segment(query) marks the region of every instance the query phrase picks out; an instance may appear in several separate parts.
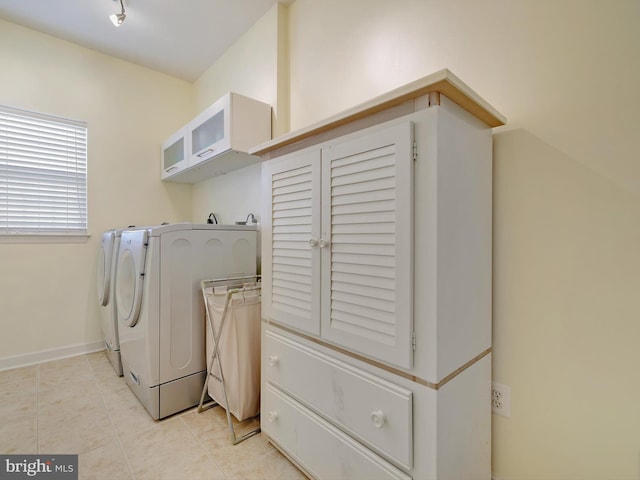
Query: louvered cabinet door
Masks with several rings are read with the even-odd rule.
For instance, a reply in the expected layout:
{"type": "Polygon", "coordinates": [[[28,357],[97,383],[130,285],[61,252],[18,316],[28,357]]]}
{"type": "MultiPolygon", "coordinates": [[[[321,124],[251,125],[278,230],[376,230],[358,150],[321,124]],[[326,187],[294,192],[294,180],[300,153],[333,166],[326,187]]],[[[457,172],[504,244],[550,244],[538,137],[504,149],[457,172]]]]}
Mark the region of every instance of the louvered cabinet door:
{"type": "Polygon", "coordinates": [[[413,299],[413,124],[407,123],[322,149],[322,208],[321,263],[322,293],[321,336],[332,342],[385,362],[407,368],[412,368],[413,299]]]}
{"type": "Polygon", "coordinates": [[[320,252],[314,247],[320,234],[320,150],[313,150],[293,154],[265,164],[263,171],[263,205],[267,206],[263,219],[263,275],[263,314],[266,319],[280,322],[299,330],[319,335],[320,323],[320,252]]]}

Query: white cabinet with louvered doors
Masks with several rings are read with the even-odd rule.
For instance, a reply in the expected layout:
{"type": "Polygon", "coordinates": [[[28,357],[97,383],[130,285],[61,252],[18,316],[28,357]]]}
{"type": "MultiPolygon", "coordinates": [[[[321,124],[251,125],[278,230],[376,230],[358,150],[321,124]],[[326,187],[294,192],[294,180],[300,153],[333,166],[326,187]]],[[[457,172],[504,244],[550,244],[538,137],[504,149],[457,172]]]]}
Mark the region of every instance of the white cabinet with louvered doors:
{"type": "Polygon", "coordinates": [[[359,138],[322,148],[322,234],[318,247],[322,252],[321,288],[322,300],[321,336],[330,341],[385,362],[407,368],[412,367],[412,293],[413,263],[412,259],[413,179],[413,124],[405,123],[359,138]]]}
{"type": "Polygon", "coordinates": [[[263,434],[309,476],[318,480],[392,478],[431,480],[470,479],[491,480],[491,430],[492,140],[491,128],[503,124],[504,118],[446,69],[322,121],[257,147],[251,153],[263,157],[261,420],[263,434]]]}
{"type": "Polygon", "coordinates": [[[320,150],[312,150],[294,154],[277,162],[265,163],[263,169],[263,183],[264,204],[270,206],[263,229],[263,251],[269,256],[263,263],[263,294],[262,314],[265,318],[274,319],[296,329],[316,335],[320,334],[320,252],[314,245],[320,235],[320,150]]]}
{"type": "Polygon", "coordinates": [[[271,206],[266,218],[270,225],[265,226],[264,299],[265,316],[383,362],[407,368],[412,367],[412,263],[413,125],[408,122],[345,141],[301,151],[264,165],[265,205],[271,206]]]}

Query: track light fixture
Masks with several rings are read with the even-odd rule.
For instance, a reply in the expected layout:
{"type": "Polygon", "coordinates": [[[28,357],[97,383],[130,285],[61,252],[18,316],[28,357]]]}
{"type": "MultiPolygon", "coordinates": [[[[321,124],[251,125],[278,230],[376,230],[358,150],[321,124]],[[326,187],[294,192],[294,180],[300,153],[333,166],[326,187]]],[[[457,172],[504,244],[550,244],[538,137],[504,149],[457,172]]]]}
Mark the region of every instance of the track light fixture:
{"type": "MultiPolygon", "coordinates": [[[[121,13],[119,14],[114,14],[110,15],[110,20],[112,21],[113,25],[117,27],[121,25],[124,21],[126,17],[125,11],[123,3],[123,0],[120,0],[121,9],[121,13]]],[[[118,0],[113,0],[116,1],[118,0]]]]}

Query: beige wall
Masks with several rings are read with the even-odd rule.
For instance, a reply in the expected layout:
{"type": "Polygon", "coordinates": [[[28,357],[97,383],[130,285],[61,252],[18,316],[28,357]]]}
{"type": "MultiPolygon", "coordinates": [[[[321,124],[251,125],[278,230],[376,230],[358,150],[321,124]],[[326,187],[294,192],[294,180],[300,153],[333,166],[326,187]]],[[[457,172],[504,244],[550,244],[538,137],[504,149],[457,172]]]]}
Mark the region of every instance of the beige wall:
{"type": "MultiPolygon", "coordinates": [[[[230,90],[273,105],[272,130],[275,136],[289,132],[288,74],[287,45],[287,7],[278,3],[263,17],[196,81],[195,86],[198,109],[202,110],[230,90]]],[[[215,213],[221,223],[232,223],[245,220],[250,211],[260,219],[260,186],[261,166],[258,164],[196,184],[193,190],[193,220],[203,222],[211,211],[215,213]]]]}
{"type": "Polygon", "coordinates": [[[511,386],[512,403],[511,418],[493,417],[493,469],[504,479],[638,479],[640,460],[640,386],[639,382],[640,294],[640,200],[638,194],[622,188],[556,147],[522,128],[498,134],[495,139],[494,212],[494,379],[511,386]]]}
{"type": "Polygon", "coordinates": [[[511,386],[511,418],[493,417],[493,470],[502,480],[547,479],[640,479],[640,382],[640,349],[640,138],[637,118],[640,78],[640,3],[636,1],[566,0],[397,0],[297,0],[290,7],[291,124],[294,130],[446,66],[506,116],[510,124],[495,131],[494,380],[511,386]]]}
{"type": "Polygon", "coordinates": [[[89,122],[88,172],[89,242],[77,244],[0,244],[0,359],[100,341],[101,335],[98,324],[95,285],[97,251],[102,231],[131,224],[155,224],[167,221],[189,220],[191,215],[191,187],[160,183],[159,142],[193,114],[193,90],[190,84],[16,25],[0,20],[0,103],[89,122]]]}

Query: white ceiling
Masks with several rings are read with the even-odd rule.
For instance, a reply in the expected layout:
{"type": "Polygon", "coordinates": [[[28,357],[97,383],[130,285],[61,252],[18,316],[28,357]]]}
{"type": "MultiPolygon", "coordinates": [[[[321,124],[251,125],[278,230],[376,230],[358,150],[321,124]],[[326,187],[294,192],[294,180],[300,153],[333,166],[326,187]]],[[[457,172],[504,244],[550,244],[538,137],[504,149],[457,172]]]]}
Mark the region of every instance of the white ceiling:
{"type": "Polygon", "coordinates": [[[0,18],[67,40],[104,53],[193,82],[231,45],[274,5],[279,0],[124,0],[126,21],[116,29],[109,19],[109,15],[121,12],[119,0],[0,0],[0,18]]]}

